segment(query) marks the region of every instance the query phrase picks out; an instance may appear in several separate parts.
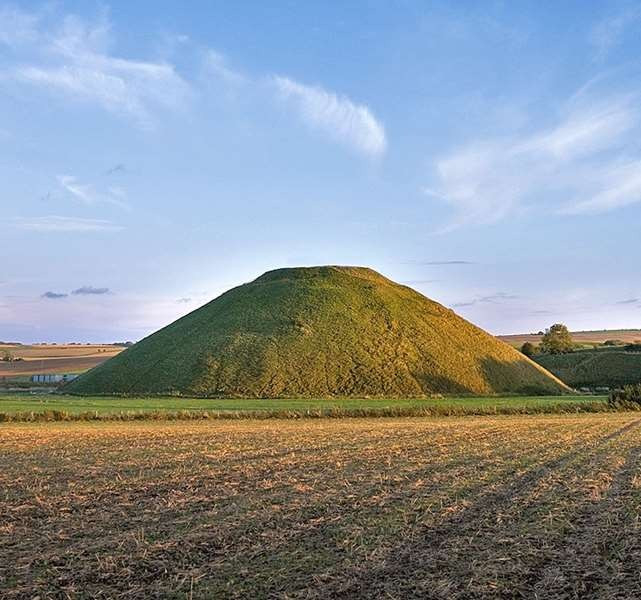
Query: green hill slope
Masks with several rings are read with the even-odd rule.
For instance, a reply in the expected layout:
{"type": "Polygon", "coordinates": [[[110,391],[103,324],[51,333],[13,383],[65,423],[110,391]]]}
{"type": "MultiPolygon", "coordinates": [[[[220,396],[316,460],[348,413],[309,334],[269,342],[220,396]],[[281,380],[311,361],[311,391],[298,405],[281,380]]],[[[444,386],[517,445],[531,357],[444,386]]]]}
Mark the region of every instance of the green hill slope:
{"type": "Polygon", "coordinates": [[[363,267],[320,267],[281,269],[268,272],[254,281],[231,290],[138,343],[69,384],[66,389],[72,393],[183,394],[210,396],[272,397],[381,396],[396,397],[419,397],[435,393],[480,394],[508,392],[563,392],[566,388],[561,382],[514,349],[459,317],[452,311],[412,290],[363,267]]]}
{"type": "Polygon", "coordinates": [[[583,350],[561,355],[539,355],[535,357],[537,362],[573,387],[616,387],[641,382],[641,352],[629,352],[619,349],[599,349],[597,350],[583,350]]]}

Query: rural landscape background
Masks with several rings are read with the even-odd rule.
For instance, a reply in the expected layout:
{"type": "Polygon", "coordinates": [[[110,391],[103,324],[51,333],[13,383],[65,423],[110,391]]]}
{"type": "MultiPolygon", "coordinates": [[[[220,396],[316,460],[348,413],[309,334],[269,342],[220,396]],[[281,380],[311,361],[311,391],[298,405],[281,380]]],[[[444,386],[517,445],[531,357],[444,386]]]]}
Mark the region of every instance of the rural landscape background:
{"type": "Polygon", "coordinates": [[[637,225],[641,217],[640,2],[625,0],[606,3],[402,2],[307,3],[215,2],[0,2],[0,598],[85,598],[635,598],[641,585],[641,290],[637,225]]]}

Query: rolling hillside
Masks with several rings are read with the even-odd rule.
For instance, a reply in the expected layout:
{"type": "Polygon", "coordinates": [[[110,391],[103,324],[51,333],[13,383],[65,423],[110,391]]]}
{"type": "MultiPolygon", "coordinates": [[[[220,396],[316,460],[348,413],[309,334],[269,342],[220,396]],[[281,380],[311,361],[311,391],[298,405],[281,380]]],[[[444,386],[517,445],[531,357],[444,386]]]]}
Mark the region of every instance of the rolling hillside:
{"type": "Polygon", "coordinates": [[[612,388],[641,382],[641,352],[628,352],[619,348],[604,348],[596,350],[582,350],[566,354],[554,355],[537,355],[534,360],[571,386],[576,388],[585,387],[591,388],[598,387],[607,387],[612,388]]]}

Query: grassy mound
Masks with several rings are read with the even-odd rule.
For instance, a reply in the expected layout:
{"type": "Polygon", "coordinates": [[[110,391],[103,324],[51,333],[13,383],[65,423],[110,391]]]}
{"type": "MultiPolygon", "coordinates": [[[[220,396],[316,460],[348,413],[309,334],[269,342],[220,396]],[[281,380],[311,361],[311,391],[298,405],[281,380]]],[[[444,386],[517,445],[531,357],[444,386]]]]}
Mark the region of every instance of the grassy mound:
{"type": "Polygon", "coordinates": [[[600,349],[598,350],[583,350],[567,354],[553,355],[536,355],[536,361],[565,382],[574,387],[616,387],[641,383],[641,352],[628,352],[617,349],[600,349]]]}
{"type": "Polygon", "coordinates": [[[454,312],[406,287],[392,282],[370,269],[353,267],[315,267],[272,270],[252,282],[233,289],[195,311],[178,320],[65,386],[70,393],[181,394],[218,397],[301,397],[358,396],[419,397],[437,393],[472,394],[514,393],[558,393],[567,390],[559,380],[506,344],[457,316],[454,312]]]}

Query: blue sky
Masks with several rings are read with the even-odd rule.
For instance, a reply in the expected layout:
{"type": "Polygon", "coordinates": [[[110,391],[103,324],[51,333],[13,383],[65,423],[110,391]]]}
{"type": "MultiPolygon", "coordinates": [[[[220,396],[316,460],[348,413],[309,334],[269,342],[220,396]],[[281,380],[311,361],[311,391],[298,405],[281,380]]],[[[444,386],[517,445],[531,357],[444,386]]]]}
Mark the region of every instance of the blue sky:
{"type": "Polygon", "coordinates": [[[0,339],[25,341],[105,341],[139,339],[232,287],[282,265],[365,264],[436,299],[495,334],[538,330],[560,320],[575,330],[641,326],[641,285],[638,278],[641,194],[641,4],[630,2],[354,2],[350,3],[238,2],[117,2],[72,2],[0,4],[0,339]]]}

